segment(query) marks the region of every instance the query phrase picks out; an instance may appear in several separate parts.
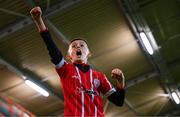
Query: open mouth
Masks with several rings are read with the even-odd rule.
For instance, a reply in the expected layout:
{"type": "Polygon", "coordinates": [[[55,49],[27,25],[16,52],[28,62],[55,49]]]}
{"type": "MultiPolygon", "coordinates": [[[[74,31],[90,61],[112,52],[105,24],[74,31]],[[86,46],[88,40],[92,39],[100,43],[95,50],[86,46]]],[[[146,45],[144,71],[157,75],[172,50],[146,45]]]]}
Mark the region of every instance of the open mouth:
{"type": "Polygon", "coordinates": [[[77,51],[76,54],[78,56],[82,55],[81,51],[77,51]]]}

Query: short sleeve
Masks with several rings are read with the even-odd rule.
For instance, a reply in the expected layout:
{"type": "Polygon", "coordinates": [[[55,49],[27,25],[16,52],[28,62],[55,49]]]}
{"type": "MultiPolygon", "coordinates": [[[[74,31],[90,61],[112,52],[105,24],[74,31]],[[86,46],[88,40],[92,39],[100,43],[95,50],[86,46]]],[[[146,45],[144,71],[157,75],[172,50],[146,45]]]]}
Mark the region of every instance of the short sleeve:
{"type": "Polygon", "coordinates": [[[61,78],[65,78],[65,76],[67,73],[68,72],[67,67],[68,63],[63,59],[59,62],[60,63],[56,65],[56,68],[55,66],[56,71],[60,77],[61,78]]]}
{"type": "Polygon", "coordinates": [[[111,83],[110,83],[107,78],[103,73],[101,76],[101,81],[100,90],[105,96],[109,96],[110,95],[116,91],[116,89],[112,87],[111,83]]]}

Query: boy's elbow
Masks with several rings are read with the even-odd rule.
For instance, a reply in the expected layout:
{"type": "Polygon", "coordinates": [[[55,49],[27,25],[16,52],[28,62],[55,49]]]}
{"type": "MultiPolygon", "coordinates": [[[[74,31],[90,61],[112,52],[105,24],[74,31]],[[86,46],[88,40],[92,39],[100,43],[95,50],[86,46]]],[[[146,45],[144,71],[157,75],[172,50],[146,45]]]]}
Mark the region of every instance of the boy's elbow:
{"type": "Polygon", "coordinates": [[[124,96],[119,96],[110,101],[112,102],[112,103],[119,107],[123,106],[124,102],[124,96]]]}
{"type": "Polygon", "coordinates": [[[115,103],[114,104],[119,107],[122,107],[124,103],[124,99],[123,101],[119,101],[115,103]]]}
{"type": "Polygon", "coordinates": [[[108,97],[108,100],[112,102],[114,104],[119,107],[123,106],[125,97],[125,90],[120,90],[119,92],[119,90],[115,92],[108,97]]]}

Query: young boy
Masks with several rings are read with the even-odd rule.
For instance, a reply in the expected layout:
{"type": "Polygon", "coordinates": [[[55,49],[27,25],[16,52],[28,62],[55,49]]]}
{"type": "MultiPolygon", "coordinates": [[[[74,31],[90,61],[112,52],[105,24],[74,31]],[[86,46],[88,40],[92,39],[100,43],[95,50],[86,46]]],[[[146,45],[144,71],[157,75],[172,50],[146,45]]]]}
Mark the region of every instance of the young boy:
{"type": "Polygon", "coordinates": [[[88,65],[87,60],[90,54],[90,52],[86,41],[80,38],[77,38],[71,41],[69,45],[68,52],[68,57],[71,59],[72,63],[67,63],[64,59],[61,53],[51,38],[50,34],[41,17],[42,13],[40,7],[34,7],[30,12],[35,23],[46,45],[50,55],[52,63],[54,63],[56,67],[56,70],[61,80],[62,86],[63,86],[64,98],[64,106],[65,104],[64,111],[64,116],[104,116],[103,107],[103,103],[102,94],[106,96],[107,96],[108,100],[112,102],[116,105],[118,106],[122,106],[124,101],[125,91],[124,89],[125,83],[123,74],[121,70],[117,68],[112,70],[111,77],[117,80],[117,85],[116,89],[112,87],[110,83],[107,79],[105,75],[102,73],[92,69],[91,66],[88,65]]]}

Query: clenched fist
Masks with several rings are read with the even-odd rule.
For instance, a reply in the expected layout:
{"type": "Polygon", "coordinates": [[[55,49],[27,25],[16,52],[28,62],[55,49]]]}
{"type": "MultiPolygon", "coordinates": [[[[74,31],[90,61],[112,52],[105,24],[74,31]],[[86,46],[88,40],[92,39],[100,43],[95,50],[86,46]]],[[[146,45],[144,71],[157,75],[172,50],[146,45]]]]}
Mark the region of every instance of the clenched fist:
{"type": "Polygon", "coordinates": [[[117,79],[118,80],[122,80],[120,79],[124,78],[124,76],[121,70],[117,68],[113,69],[111,73],[111,77],[117,79]]]}
{"type": "Polygon", "coordinates": [[[33,19],[36,21],[40,20],[42,13],[42,11],[40,7],[35,7],[31,9],[30,13],[33,19]]]}
{"type": "Polygon", "coordinates": [[[40,32],[46,30],[47,30],[47,29],[42,18],[42,11],[40,7],[35,7],[31,9],[30,13],[39,31],[40,32]]]}
{"type": "Polygon", "coordinates": [[[117,80],[118,82],[117,81],[117,86],[121,89],[125,87],[125,79],[123,73],[120,69],[116,68],[114,69],[113,69],[111,73],[111,77],[117,80]]]}

